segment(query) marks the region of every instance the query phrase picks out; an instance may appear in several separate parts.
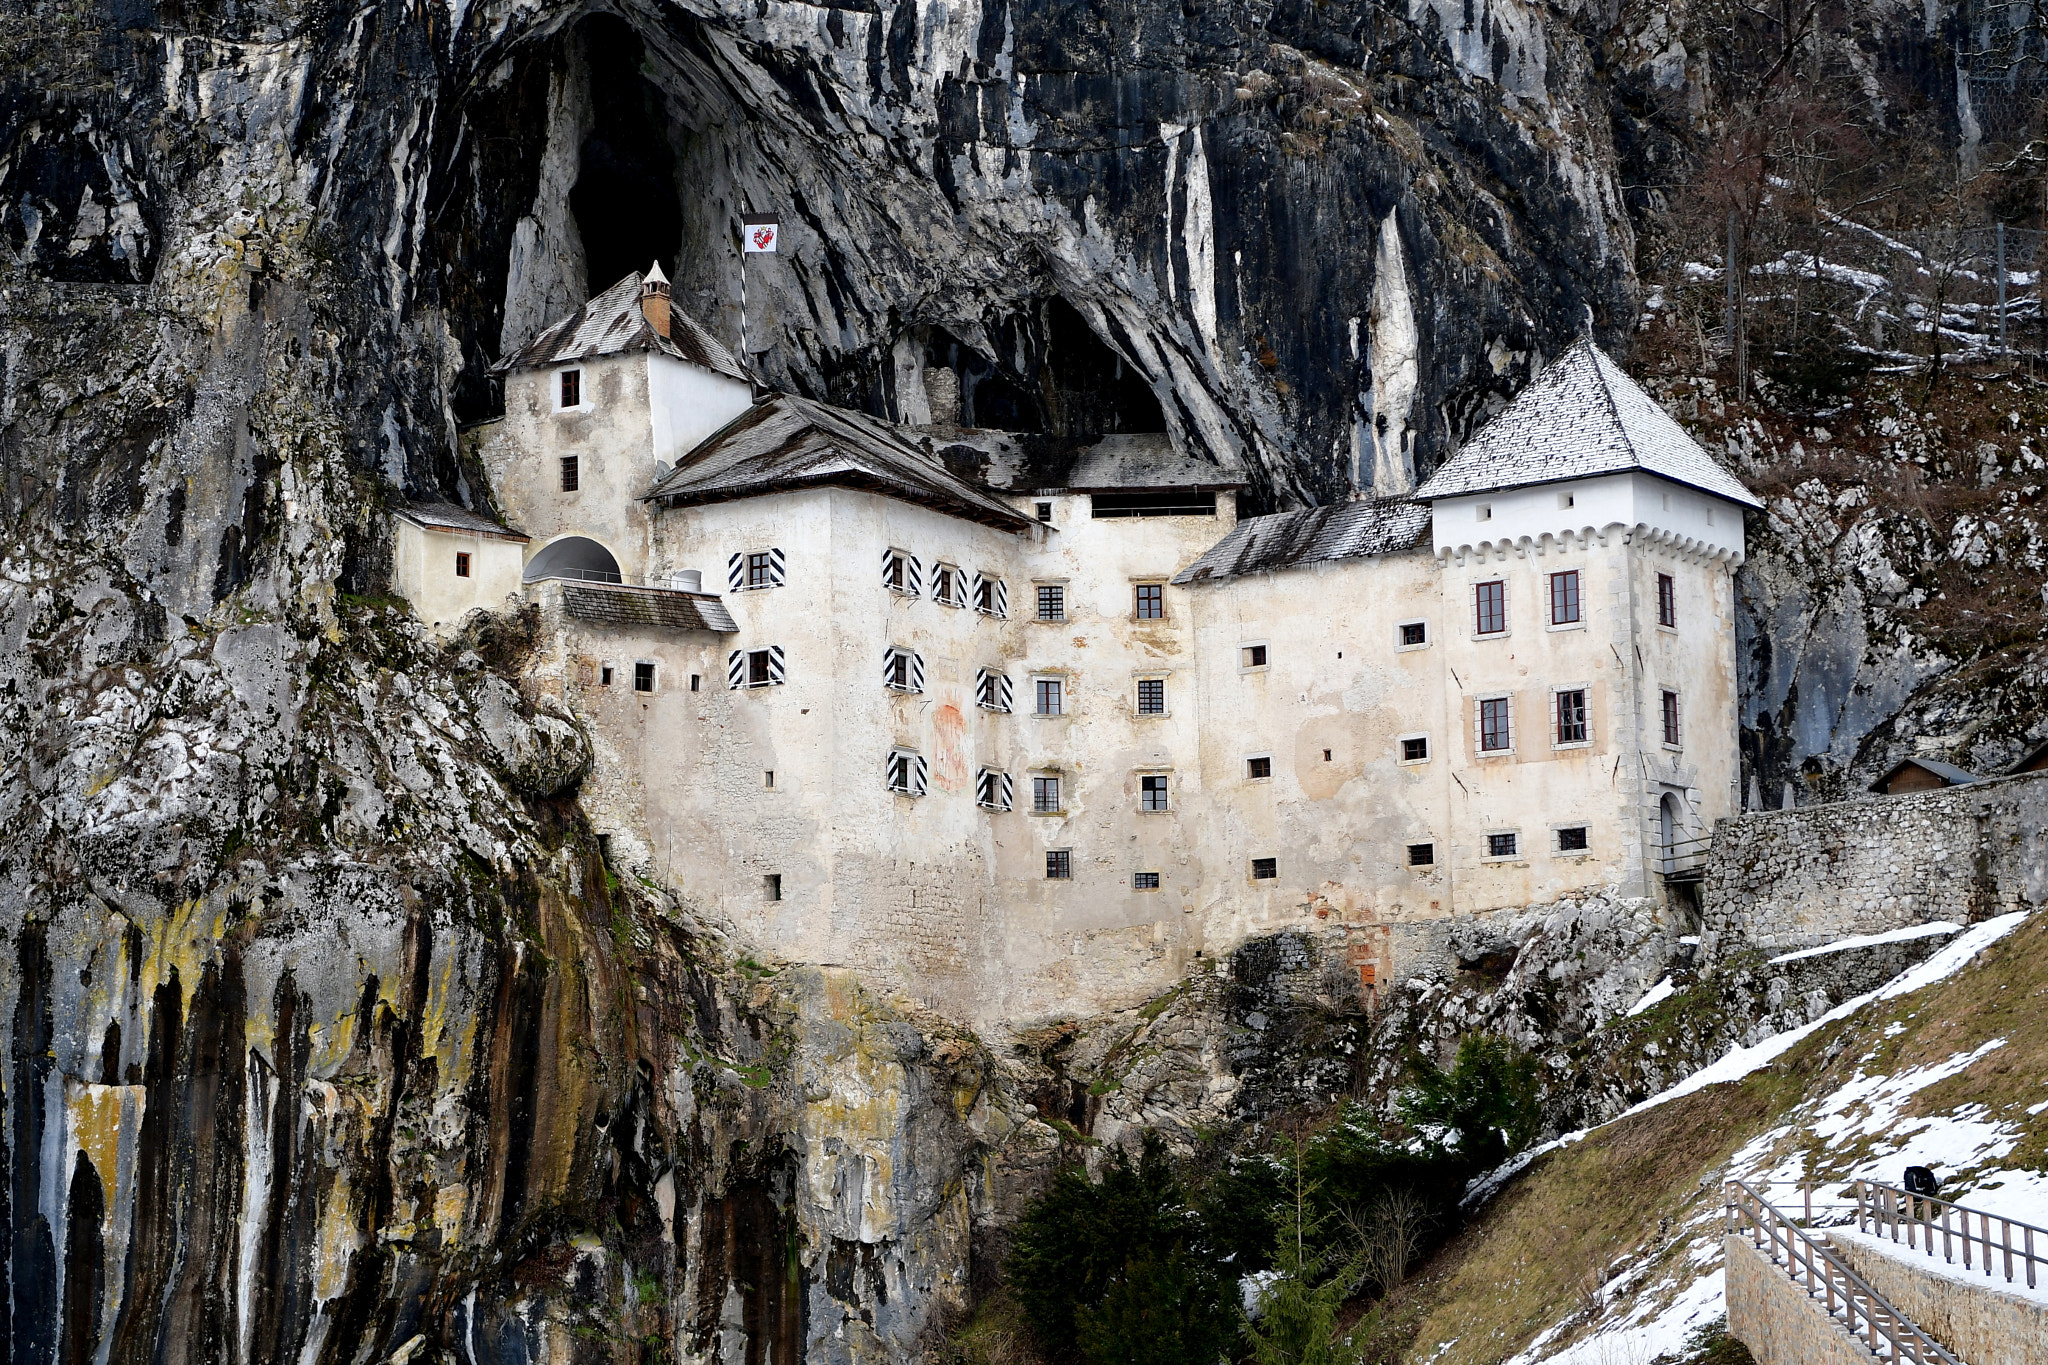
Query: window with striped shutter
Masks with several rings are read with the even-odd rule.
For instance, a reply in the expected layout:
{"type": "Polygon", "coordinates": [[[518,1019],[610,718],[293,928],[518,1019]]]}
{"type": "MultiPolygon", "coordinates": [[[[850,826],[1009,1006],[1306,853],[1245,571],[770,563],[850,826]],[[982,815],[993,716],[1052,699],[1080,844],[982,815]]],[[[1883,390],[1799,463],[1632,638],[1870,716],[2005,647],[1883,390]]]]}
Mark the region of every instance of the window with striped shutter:
{"type": "Polygon", "coordinates": [[[786,580],[786,557],[781,549],[772,547],[764,550],[730,554],[728,561],[728,586],[734,592],[782,586],[786,580]]]}
{"type": "Polygon", "coordinates": [[[884,652],[883,684],[891,690],[908,693],[923,693],[925,678],[924,662],[918,653],[907,649],[892,647],[884,652]]]}
{"type": "Polygon", "coordinates": [[[978,669],[977,678],[977,703],[982,709],[1002,713],[1010,713],[1013,708],[1013,683],[1007,675],[978,669]]]}
{"type": "Polygon", "coordinates": [[[1008,598],[1006,581],[978,573],[974,576],[971,601],[978,613],[997,619],[1008,619],[1008,598]]]}
{"type": "Polygon", "coordinates": [[[912,796],[921,796],[926,793],[928,780],[928,766],[925,758],[914,751],[898,749],[890,751],[885,768],[885,783],[889,790],[912,796]]]}
{"type": "Polygon", "coordinates": [[[1014,799],[1014,782],[1010,774],[997,770],[984,768],[979,772],[977,780],[977,804],[983,808],[995,811],[1009,811],[1013,809],[1014,799]]]}
{"type": "Polygon", "coordinates": [[[786,682],[786,663],[783,647],[771,645],[765,649],[732,651],[728,657],[728,687],[735,689],[782,685],[786,682]]]}
{"type": "Polygon", "coordinates": [[[741,650],[732,650],[728,657],[728,684],[730,689],[740,689],[746,685],[747,663],[746,652],[741,650]]]}
{"type": "Polygon", "coordinates": [[[921,594],[921,568],[917,557],[901,550],[892,548],[884,551],[882,558],[882,580],[885,587],[894,592],[913,597],[921,594]]]}

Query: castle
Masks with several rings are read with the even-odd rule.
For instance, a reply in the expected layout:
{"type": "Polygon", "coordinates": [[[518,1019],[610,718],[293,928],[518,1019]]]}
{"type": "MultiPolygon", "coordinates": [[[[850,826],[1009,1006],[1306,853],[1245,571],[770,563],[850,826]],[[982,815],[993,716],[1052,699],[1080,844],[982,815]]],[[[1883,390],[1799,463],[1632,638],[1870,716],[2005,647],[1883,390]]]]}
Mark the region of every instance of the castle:
{"type": "Polygon", "coordinates": [[[1753,498],[1589,340],[1561,355],[1413,495],[1237,519],[1242,473],[1177,455],[1165,436],[1116,436],[1051,454],[999,432],[905,427],[757,386],[734,356],[671,302],[658,270],[625,279],[503,361],[505,414],[469,434],[511,529],[444,503],[400,511],[399,587],[438,630],[518,596],[540,604],[546,640],[536,677],[588,721],[598,755],[582,796],[615,865],[665,885],[771,955],[857,967],[970,1021],[1038,1019],[1134,1005],[1253,933],[1312,920],[1346,934],[1366,990],[1384,984],[1391,927],[1550,900],[1587,887],[1656,895],[1717,818],[1739,809],[1732,583],[1753,498]]]}

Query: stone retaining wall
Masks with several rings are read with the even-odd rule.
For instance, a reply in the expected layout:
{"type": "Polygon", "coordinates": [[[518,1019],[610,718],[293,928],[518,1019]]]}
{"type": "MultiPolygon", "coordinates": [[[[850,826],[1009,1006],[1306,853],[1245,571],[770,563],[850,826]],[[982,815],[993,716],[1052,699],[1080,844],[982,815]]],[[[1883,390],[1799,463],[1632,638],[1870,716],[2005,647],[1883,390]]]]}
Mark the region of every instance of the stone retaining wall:
{"type": "Polygon", "coordinates": [[[1933,1338],[1970,1365],[2048,1365],[2048,1300],[2038,1302],[2008,1289],[2002,1279],[1989,1278],[1973,1281],[1959,1277],[1960,1265],[1952,1267],[1926,1253],[1893,1246],[1874,1237],[1837,1229],[1829,1231],[1829,1240],[1846,1264],[1933,1338]]]}
{"type": "Polygon", "coordinates": [[[1744,1236],[1728,1235],[1724,1240],[1728,1332],[1746,1345],[1759,1365],[1872,1365],[1872,1354],[1848,1334],[1846,1328],[1744,1236]]]}
{"type": "Polygon", "coordinates": [[[2048,772],[1935,791],[1732,817],[1716,825],[1701,896],[1704,959],[1745,946],[1778,953],[1939,920],[1968,923],[2048,901],[2048,772]]]}

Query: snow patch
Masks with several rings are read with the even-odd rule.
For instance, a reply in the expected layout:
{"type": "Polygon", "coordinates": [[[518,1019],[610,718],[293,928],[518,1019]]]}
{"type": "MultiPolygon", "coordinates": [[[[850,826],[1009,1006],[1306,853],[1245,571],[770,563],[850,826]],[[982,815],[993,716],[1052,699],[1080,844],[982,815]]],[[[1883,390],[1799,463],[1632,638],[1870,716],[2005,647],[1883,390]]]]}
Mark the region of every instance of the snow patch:
{"type": "Polygon", "coordinates": [[[1877,934],[1850,937],[1821,946],[1784,954],[1769,960],[1769,966],[1877,945],[1961,932],[1963,926],[1947,921],[1937,921],[1877,934]]]}

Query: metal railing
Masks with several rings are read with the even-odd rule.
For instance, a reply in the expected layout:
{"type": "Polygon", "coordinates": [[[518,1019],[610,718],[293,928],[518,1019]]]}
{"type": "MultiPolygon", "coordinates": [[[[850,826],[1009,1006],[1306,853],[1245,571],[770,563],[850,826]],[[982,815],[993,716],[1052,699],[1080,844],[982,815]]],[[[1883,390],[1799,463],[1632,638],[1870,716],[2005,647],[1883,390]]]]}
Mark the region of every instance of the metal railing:
{"type": "Polygon", "coordinates": [[[1858,1180],[1853,1184],[1858,1230],[1883,1236],[1954,1264],[1959,1249],[1963,1266],[1996,1278],[2002,1261],[2003,1279],[2009,1284],[2022,1277],[2030,1289],[2048,1281],[2048,1229],[1874,1181],[1858,1180]]]}
{"type": "Polygon", "coordinates": [[[1770,1204],[1744,1181],[1729,1181],[1726,1186],[1729,1233],[1748,1232],[1753,1243],[1796,1284],[1800,1285],[1855,1337],[1890,1365],[1912,1360],[1917,1365],[1963,1365],[1956,1357],[1930,1338],[1836,1256],[1832,1250],[1770,1204]]]}
{"type": "Polygon", "coordinates": [[[551,578],[612,584],[624,584],[621,574],[615,571],[596,570],[570,567],[548,569],[536,577],[535,581],[542,579],[551,578]]]}
{"type": "Polygon", "coordinates": [[[1711,833],[1691,838],[1675,839],[1658,846],[1659,872],[1669,880],[1703,880],[1707,858],[1712,846],[1711,833]]]}

